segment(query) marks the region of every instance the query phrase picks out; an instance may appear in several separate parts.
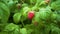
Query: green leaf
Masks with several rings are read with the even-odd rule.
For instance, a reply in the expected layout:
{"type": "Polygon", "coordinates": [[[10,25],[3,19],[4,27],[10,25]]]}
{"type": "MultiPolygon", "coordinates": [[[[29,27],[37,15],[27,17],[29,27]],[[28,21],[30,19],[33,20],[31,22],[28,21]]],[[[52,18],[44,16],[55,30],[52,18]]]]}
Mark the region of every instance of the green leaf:
{"type": "Polygon", "coordinates": [[[0,34],[8,34],[8,32],[0,32],[0,34]]]}
{"type": "Polygon", "coordinates": [[[8,5],[9,6],[11,7],[14,3],[13,0],[9,0],[8,5]]]}
{"type": "Polygon", "coordinates": [[[22,19],[25,20],[27,19],[27,15],[30,10],[30,8],[28,7],[24,7],[22,10],[22,19]]]}
{"type": "Polygon", "coordinates": [[[22,28],[21,30],[20,28],[20,33],[23,34],[27,34],[27,32],[26,28],[22,28]]]}
{"type": "Polygon", "coordinates": [[[12,0],[9,0],[9,2],[7,4],[9,8],[11,11],[12,13],[16,8],[16,2],[12,0]]]}
{"type": "Polygon", "coordinates": [[[49,34],[49,33],[51,29],[50,23],[49,25],[47,24],[46,24],[43,32],[45,33],[43,34],[49,34]]]}
{"type": "Polygon", "coordinates": [[[23,3],[22,6],[23,7],[25,7],[29,5],[27,3],[23,3]]]}
{"type": "Polygon", "coordinates": [[[52,19],[53,21],[57,19],[58,14],[54,13],[52,13],[51,17],[51,21],[52,19]]]}
{"type": "Polygon", "coordinates": [[[15,13],[13,17],[14,22],[17,23],[21,20],[21,14],[19,13],[15,13]]]}
{"type": "Polygon", "coordinates": [[[16,25],[12,23],[9,24],[5,26],[5,30],[3,31],[12,31],[19,28],[18,25],[16,25]]]}
{"type": "Polygon", "coordinates": [[[60,0],[58,1],[52,2],[51,5],[52,9],[56,10],[60,10],[59,6],[60,8],[60,0]]]}
{"type": "Polygon", "coordinates": [[[8,6],[1,2],[0,3],[0,8],[6,11],[8,11],[9,14],[9,10],[8,6]]]}
{"type": "Polygon", "coordinates": [[[57,19],[57,23],[58,21],[60,24],[60,14],[58,14],[57,17],[56,21],[57,19]]]}
{"type": "Polygon", "coordinates": [[[48,8],[50,7],[46,8],[41,8],[39,11],[40,15],[39,13],[40,17],[40,19],[45,20],[47,20],[51,18],[51,13],[52,15],[51,9],[48,8]]]}
{"type": "Polygon", "coordinates": [[[0,19],[2,19],[2,16],[3,12],[0,8],[0,19]]]}
{"type": "Polygon", "coordinates": [[[60,28],[52,24],[51,25],[51,34],[60,34],[60,28]]]}
{"type": "Polygon", "coordinates": [[[23,7],[23,12],[25,13],[29,11],[31,9],[28,7],[23,7]]]}
{"type": "Polygon", "coordinates": [[[10,11],[8,7],[8,6],[1,2],[0,3],[0,10],[1,14],[0,15],[1,15],[1,19],[2,23],[7,23],[10,13],[10,11]]]}
{"type": "Polygon", "coordinates": [[[10,0],[2,0],[0,1],[4,3],[7,4],[7,2],[10,0]]]}
{"type": "Polygon", "coordinates": [[[39,12],[36,12],[34,17],[32,21],[34,24],[35,20],[36,22],[40,22],[40,17],[39,12]]]}
{"type": "Polygon", "coordinates": [[[19,31],[20,28],[19,27],[17,28],[12,32],[15,34],[20,34],[20,29],[19,31]]]}
{"type": "Polygon", "coordinates": [[[27,32],[27,34],[31,34],[32,30],[33,29],[28,29],[27,32]]]}
{"type": "Polygon", "coordinates": [[[36,0],[30,0],[31,5],[32,3],[35,4],[36,2],[36,0]]]}

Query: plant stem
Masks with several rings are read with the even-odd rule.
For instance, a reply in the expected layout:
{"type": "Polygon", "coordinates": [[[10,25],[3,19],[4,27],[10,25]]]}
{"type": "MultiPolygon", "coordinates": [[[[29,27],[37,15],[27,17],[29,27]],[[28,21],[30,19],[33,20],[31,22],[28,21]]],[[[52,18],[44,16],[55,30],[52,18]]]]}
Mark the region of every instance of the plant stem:
{"type": "Polygon", "coordinates": [[[23,26],[24,26],[23,20],[21,21],[23,26]]]}

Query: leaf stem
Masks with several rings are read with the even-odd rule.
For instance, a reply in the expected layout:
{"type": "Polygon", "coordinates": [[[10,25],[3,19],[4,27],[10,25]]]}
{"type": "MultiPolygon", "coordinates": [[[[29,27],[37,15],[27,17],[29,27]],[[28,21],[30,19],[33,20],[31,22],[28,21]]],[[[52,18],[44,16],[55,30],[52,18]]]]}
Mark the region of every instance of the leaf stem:
{"type": "Polygon", "coordinates": [[[23,19],[21,22],[24,27],[23,19]]]}

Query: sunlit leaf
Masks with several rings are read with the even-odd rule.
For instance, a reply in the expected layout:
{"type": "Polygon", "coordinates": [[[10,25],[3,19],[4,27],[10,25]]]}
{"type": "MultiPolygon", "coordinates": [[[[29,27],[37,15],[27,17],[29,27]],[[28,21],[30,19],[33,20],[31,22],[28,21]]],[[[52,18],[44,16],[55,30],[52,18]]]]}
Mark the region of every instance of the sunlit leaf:
{"type": "Polygon", "coordinates": [[[15,15],[14,13],[13,19],[15,23],[18,23],[21,19],[21,14],[20,13],[16,13],[15,15]]]}

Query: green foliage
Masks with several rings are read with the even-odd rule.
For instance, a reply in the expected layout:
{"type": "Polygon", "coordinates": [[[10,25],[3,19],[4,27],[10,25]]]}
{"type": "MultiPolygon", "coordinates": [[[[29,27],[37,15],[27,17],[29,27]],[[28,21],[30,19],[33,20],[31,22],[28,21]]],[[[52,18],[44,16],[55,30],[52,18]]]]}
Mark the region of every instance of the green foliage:
{"type": "Polygon", "coordinates": [[[7,34],[20,34],[19,28],[20,29],[18,25],[11,23],[7,25],[6,24],[4,31],[5,32],[7,32],[7,34]]]}
{"type": "Polygon", "coordinates": [[[21,34],[27,34],[27,32],[26,28],[21,28],[23,29],[20,29],[21,34]]]}
{"type": "Polygon", "coordinates": [[[12,31],[18,28],[19,28],[19,26],[12,23],[11,23],[7,25],[6,24],[5,30],[8,31],[12,31]]]}
{"type": "Polygon", "coordinates": [[[34,17],[32,21],[34,24],[35,20],[36,22],[40,22],[40,17],[39,12],[36,12],[34,17]]]}
{"type": "Polygon", "coordinates": [[[51,34],[60,34],[60,30],[56,25],[52,24],[51,25],[51,31],[52,29],[51,34]]]}
{"type": "Polygon", "coordinates": [[[15,15],[14,13],[13,19],[15,23],[19,23],[20,20],[21,22],[21,14],[20,13],[16,13],[15,15]]]}
{"type": "Polygon", "coordinates": [[[27,18],[28,11],[32,10],[28,7],[23,7],[21,12],[22,14],[22,20],[26,20],[27,18]]]}
{"type": "Polygon", "coordinates": [[[48,20],[50,17],[52,13],[50,9],[49,10],[49,6],[47,10],[47,8],[41,8],[39,11],[40,15],[39,13],[41,19],[44,20],[48,20]]]}
{"type": "Polygon", "coordinates": [[[51,5],[52,9],[56,10],[60,10],[59,6],[60,8],[60,1],[55,1],[54,3],[53,1],[51,5]]]}
{"type": "Polygon", "coordinates": [[[10,10],[9,10],[8,6],[1,2],[0,3],[0,9],[1,21],[3,24],[5,21],[5,24],[8,20],[10,14],[10,10]]]}
{"type": "Polygon", "coordinates": [[[47,0],[0,0],[0,34],[60,34],[60,7],[59,9],[60,5],[60,0],[49,0],[51,1],[47,0]],[[28,19],[28,12],[30,11],[34,11],[34,15],[29,14],[31,15],[29,17],[32,16],[34,17],[30,20],[31,19],[28,19]],[[49,2],[48,3],[48,1],[49,1],[49,2]]]}

